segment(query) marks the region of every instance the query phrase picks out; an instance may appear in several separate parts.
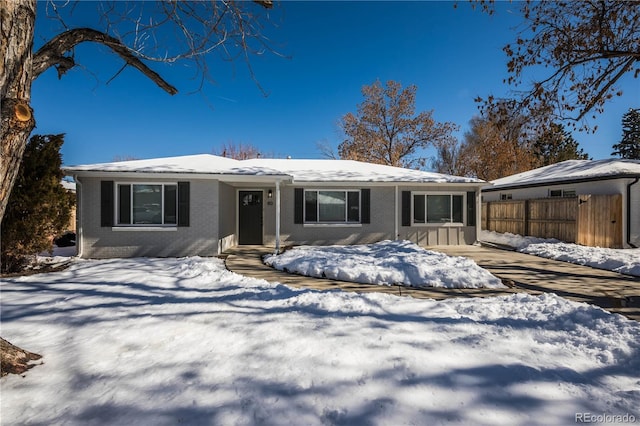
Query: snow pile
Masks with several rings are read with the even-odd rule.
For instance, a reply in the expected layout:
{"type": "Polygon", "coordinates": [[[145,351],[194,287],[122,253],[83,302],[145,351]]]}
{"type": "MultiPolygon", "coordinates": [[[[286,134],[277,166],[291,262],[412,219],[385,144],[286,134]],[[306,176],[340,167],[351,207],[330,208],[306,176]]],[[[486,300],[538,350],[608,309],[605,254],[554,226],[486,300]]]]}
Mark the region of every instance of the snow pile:
{"type": "Polygon", "coordinates": [[[629,414],[640,420],[640,324],[589,305],[571,302],[551,294],[432,301],[376,293],[326,292],[294,289],[229,273],[219,259],[135,259],[73,262],[66,271],[3,280],[1,305],[2,335],[8,340],[44,356],[43,363],[21,377],[13,375],[0,379],[2,424],[134,425],[290,424],[323,425],[371,424],[550,425],[574,423],[575,413],[629,414]]]}
{"type": "Polygon", "coordinates": [[[54,244],[52,253],[47,251],[39,253],[36,257],[37,263],[42,264],[50,264],[48,265],[64,263],[69,262],[72,257],[76,256],[77,252],[77,246],[59,247],[54,244]]]}
{"type": "Polygon", "coordinates": [[[640,276],[640,249],[612,249],[582,246],[574,244],[564,243],[541,243],[537,244],[532,244],[521,250],[521,252],[536,255],[542,257],[603,269],[630,275],[640,276]]]}
{"type": "Polygon", "coordinates": [[[506,232],[507,233],[500,233],[491,231],[481,230],[480,237],[481,241],[489,242],[514,248],[514,249],[519,250],[524,248],[531,244],[544,243],[558,243],[561,241],[554,239],[547,239],[529,236],[523,236],[506,232]]]}
{"type": "Polygon", "coordinates": [[[514,247],[517,251],[542,257],[616,272],[631,275],[640,276],[640,249],[613,249],[583,246],[575,244],[561,242],[557,240],[522,236],[508,233],[503,234],[490,231],[482,231],[481,240],[514,247]]]}
{"type": "Polygon", "coordinates": [[[279,255],[270,255],[263,258],[266,264],[277,269],[307,276],[326,278],[359,283],[390,285],[404,285],[414,287],[475,288],[499,288],[504,287],[499,279],[480,267],[472,260],[462,257],[454,257],[424,249],[409,241],[383,241],[378,243],[366,245],[332,246],[306,246],[296,247],[279,255]]]}

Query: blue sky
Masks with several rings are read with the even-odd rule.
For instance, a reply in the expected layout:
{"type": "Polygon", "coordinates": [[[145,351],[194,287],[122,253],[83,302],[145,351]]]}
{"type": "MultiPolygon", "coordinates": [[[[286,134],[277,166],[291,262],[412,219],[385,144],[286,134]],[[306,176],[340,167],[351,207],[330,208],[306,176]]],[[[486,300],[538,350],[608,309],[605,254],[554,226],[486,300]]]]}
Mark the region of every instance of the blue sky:
{"type": "MultiPolygon", "coordinates": [[[[128,68],[107,85],[107,81],[122,67],[122,61],[102,46],[84,45],[76,49],[76,62],[84,65],[70,71],[60,81],[52,68],[34,82],[32,96],[39,134],[66,133],[66,142],[62,149],[64,163],[69,165],[111,161],[118,157],[150,158],[211,152],[225,143],[251,144],[276,157],[322,158],[316,144],[323,143],[336,147],[342,140],[337,123],[344,114],[355,111],[362,98],[361,87],[377,80],[393,80],[418,86],[416,111],[433,110],[436,121],[453,121],[462,128],[457,136],[461,138],[472,116],[478,113],[475,96],[505,96],[509,90],[502,82],[506,75],[506,57],[501,48],[515,39],[516,28],[521,22],[517,3],[498,3],[496,13],[490,17],[461,1],[456,9],[453,2],[286,2],[278,3],[273,13],[277,27],[268,29],[268,34],[283,57],[271,54],[251,58],[255,74],[268,96],[264,95],[251,79],[243,63],[211,62],[215,83],[194,94],[193,70],[179,65],[150,64],[152,68],[181,91],[177,95],[169,96],[134,69],[128,68]]],[[[640,80],[627,76],[622,87],[626,94],[608,105],[605,112],[593,122],[600,127],[595,134],[573,133],[581,147],[595,159],[610,157],[611,145],[621,140],[621,116],[631,107],[640,107],[640,80]]],[[[39,3],[36,31],[36,47],[54,34],[58,25],[44,17],[44,3],[39,3]]],[[[72,20],[75,25],[95,26],[96,3],[88,2],[77,5],[72,20]]]]}

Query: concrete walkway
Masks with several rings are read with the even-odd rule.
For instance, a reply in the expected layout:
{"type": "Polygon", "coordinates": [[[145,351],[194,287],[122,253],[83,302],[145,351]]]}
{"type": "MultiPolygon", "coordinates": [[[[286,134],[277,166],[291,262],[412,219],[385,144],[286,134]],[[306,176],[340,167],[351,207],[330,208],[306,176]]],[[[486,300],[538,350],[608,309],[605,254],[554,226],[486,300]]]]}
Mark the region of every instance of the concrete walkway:
{"type": "Polygon", "coordinates": [[[568,299],[598,305],[610,311],[622,314],[632,319],[640,321],[640,279],[607,271],[545,259],[520,253],[478,246],[441,246],[429,248],[451,255],[469,257],[511,286],[505,289],[463,289],[417,288],[393,286],[359,284],[333,280],[312,278],[278,271],[263,264],[261,259],[264,254],[272,253],[272,249],[262,246],[239,246],[227,252],[226,265],[229,270],[247,276],[285,284],[300,288],[311,288],[321,290],[336,289],[359,292],[379,292],[419,298],[429,298],[440,300],[451,297],[481,297],[513,294],[519,292],[538,294],[545,292],[552,292],[568,299]]]}
{"type": "Polygon", "coordinates": [[[440,300],[452,297],[479,297],[514,294],[518,289],[466,289],[428,288],[416,288],[401,286],[395,286],[364,284],[310,277],[279,271],[262,263],[262,255],[273,253],[273,249],[262,246],[238,246],[227,251],[225,262],[227,269],[233,272],[250,277],[261,279],[271,282],[277,282],[299,288],[310,288],[320,290],[335,290],[352,291],[361,293],[372,292],[386,293],[417,298],[429,298],[440,300]]]}

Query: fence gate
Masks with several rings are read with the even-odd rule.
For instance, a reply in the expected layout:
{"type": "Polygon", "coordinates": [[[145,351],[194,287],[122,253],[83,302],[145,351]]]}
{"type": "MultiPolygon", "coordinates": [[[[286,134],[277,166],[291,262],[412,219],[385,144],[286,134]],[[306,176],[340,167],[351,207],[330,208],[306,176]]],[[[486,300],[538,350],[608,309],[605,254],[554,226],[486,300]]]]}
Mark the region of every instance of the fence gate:
{"type": "Polygon", "coordinates": [[[622,248],[622,194],[616,194],[614,195],[580,195],[578,200],[577,237],[576,242],[581,245],[614,248],[622,248]]]}

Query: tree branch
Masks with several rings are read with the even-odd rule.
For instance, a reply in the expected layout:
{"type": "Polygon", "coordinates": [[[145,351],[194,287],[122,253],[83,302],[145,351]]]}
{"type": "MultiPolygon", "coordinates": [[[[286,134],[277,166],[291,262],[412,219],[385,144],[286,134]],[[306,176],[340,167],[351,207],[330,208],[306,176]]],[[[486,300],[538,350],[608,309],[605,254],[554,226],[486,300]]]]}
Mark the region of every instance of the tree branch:
{"type": "Polygon", "coordinates": [[[620,79],[631,67],[636,60],[632,57],[627,60],[620,69],[616,75],[609,80],[606,84],[596,95],[592,97],[591,101],[587,104],[580,114],[577,119],[580,120],[595,106],[599,99],[602,99],[605,93],[610,89],[612,85],[620,79]]]}
{"type": "MultiPolygon", "coordinates": [[[[90,28],[77,28],[63,32],[52,39],[39,49],[35,54],[33,58],[33,78],[34,80],[47,69],[55,65],[69,66],[69,59],[63,55],[70,51],[77,45],[84,42],[93,42],[105,45],[118,55],[129,65],[137,69],[147,77],[168,93],[172,95],[176,94],[178,90],[163,79],[159,74],[152,70],[133,54],[131,50],[115,38],[104,33],[90,28]]],[[[58,67],[59,77],[67,70],[65,68],[61,73],[58,67]]]]}

